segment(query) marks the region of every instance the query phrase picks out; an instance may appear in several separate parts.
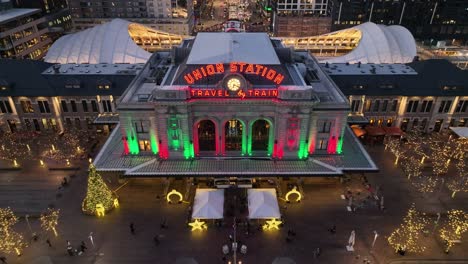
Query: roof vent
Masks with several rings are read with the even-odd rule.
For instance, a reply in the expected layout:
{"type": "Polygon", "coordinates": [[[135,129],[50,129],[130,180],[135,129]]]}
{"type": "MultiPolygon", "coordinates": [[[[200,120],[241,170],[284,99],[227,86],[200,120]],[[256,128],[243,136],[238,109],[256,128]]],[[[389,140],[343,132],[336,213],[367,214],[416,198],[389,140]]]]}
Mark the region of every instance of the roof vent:
{"type": "Polygon", "coordinates": [[[52,66],[53,69],[55,73],[58,73],[56,74],[60,73],[60,69],[61,65],[60,64],[56,64],[52,66]]]}

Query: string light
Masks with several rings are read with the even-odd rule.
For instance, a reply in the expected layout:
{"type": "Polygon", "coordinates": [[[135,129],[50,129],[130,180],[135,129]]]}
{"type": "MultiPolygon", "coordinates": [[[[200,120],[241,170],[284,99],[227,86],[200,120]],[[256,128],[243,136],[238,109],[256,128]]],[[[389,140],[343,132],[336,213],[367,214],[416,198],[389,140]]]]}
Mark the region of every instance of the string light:
{"type": "Polygon", "coordinates": [[[451,192],[452,190],[452,198],[454,198],[456,193],[459,192],[468,192],[468,178],[467,165],[464,159],[465,158],[457,160],[456,167],[457,171],[456,175],[450,178],[447,183],[447,187],[451,192]]]}
{"type": "Polygon", "coordinates": [[[18,218],[13,212],[10,208],[0,208],[0,251],[7,253],[11,253],[15,252],[17,255],[21,255],[21,252],[24,247],[26,247],[26,244],[22,235],[16,232],[11,228],[18,222],[18,218]]]}
{"type": "Polygon", "coordinates": [[[426,248],[421,244],[419,240],[423,230],[426,228],[429,222],[426,216],[417,212],[413,203],[409,209],[407,213],[399,227],[393,231],[387,240],[392,247],[397,252],[401,251],[406,252],[423,252],[426,248]]]}
{"type": "Polygon", "coordinates": [[[80,145],[84,142],[79,138],[83,136],[80,130],[80,135],[78,135],[76,131],[66,131],[62,134],[55,134],[50,136],[45,139],[41,148],[45,150],[40,153],[41,158],[46,159],[50,159],[55,161],[59,161],[66,162],[67,165],[69,165],[71,159],[75,159],[84,153],[85,149],[80,145]],[[49,149],[48,146],[52,146],[49,149]]]}
{"type": "Polygon", "coordinates": [[[456,209],[448,211],[448,220],[446,224],[441,228],[439,233],[440,237],[446,244],[445,252],[448,253],[451,248],[454,244],[456,242],[461,240],[463,233],[468,232],[468,214],[460,210],[454,210],[456,209]]]}
{"type": "Polygon", "coordinates": [[[90,214],[96,214],[96,206],[100,203],[106,212],[114,208],[114,201],[115,197],[112,192],[109,188],[105,183],[93,164],[90,164],[89,169],[88,184],[87,193],[85,198],[83,204],[82,210],[90,214]]]}
{"type": "Polygon", "coordinates": [[[56,210],[52,209],[49,208],[47,212],[48,213],[41,214],[40,219],[42,229],[43,228],[47,231],[53,231],[54,235],[57,236],[58,236],[58,234],[56,228],[58,224],[59,213],[59,209],[56,210]]]}

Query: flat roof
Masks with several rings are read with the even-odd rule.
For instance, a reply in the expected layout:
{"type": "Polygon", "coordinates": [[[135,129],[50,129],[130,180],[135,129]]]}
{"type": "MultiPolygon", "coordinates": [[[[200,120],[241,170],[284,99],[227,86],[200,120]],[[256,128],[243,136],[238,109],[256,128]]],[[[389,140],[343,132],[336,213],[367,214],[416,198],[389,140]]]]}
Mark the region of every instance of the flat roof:
{"type": "Polygon", "coordinates": [[[193,160],[161,160],[154,156],[140,156],[122,155],[123,151],[123,146],[120,133],[115,131],[120,131],[119,127],[116,127],[106,143],[100,151],[94,162],[98,171],[122,171],[126,177],[155,177],[178,176],[198,176],[202,177],[211,176],[288,176],[296,175],[305,176],[337,176],[341,175],[345,172],[374,172],[379,170],[353,133],[349,127],[345,130],[342,155],[312,155],[306,160],[279,160],[256,158],[249,159],[245,158],[221,159],[200,158],[193,160]]]}
{"type": "Polygon", "coordinates": [[[186,64],[208,64],[238,62],[242,62],[254,64],[279,65],[280,63],[279,59],[275,51],[269,36],[265,33],[205,33],[197,33],[192,49],[188,58],[186,64]]]}
{"type": "Polygon", "coordinates": [[[50,67],[41,74],[52,75],[56,74],[54,68],[59,66],[59,74],[64,75],[87,75],[85,74],[94,75],[124,75],[128,74],[135,75],[144,67],[145,63],[129,64],[109,64],[102,63],[98,64],[56,64],[50,67]]]}
{"type": "Polygon", "coordinates": [[[371,74],[384,75],[396,75],[394,74],[403,75],[414,75],[418,73],[415,70],[409,66],[405,64],[360,64],[360,65],[356,63],[352,64],[340,63],[335,63],[329,64],[321,63],[322,69],[329,74],[334,75],[367,75],[371,74]]]}
{"type": "Polygon", "coordinates": [[[0,24],[9,22],[17,18],[33,14],[38,13],[42,10],[38,9],[22,8],[21,8],[11,8],[13,9],[8,9],[1,12],[0,13],[0,24]]]}

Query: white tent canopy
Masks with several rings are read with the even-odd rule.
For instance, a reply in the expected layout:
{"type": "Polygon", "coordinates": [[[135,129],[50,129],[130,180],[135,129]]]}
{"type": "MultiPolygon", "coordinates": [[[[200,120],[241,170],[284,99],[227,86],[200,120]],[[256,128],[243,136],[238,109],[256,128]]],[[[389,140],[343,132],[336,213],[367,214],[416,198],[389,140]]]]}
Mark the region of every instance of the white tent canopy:
{"type": "Polygon", "coordinates": [[[197,189],[195,195],[192,216],[193,219],[223,219],[224,199],[224,189],[197,189]]]}
{"type": "Polygon", "coordinates": [[[248,189],[248,199],[249,219],[269,219],[273,218],[277,219],[282,217],[280,213],[277,199],[276,190],[272,188],[266,189],[248,189]]]}
{"type": "Polygon", "coordinates": [[[468,127],[450,127],[450,131],[451,129],[458,137],[463,138],[468,138],[468,127]]]}

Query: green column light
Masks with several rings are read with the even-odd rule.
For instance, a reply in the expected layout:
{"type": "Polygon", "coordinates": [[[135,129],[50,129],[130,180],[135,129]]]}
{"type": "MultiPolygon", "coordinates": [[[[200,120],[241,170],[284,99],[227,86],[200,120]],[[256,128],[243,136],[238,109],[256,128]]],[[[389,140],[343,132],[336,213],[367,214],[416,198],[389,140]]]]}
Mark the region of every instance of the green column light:
{"type": "Polygon", "coordinates": [[[337,145],[336,152],[336,153],[341,154],[342,152],[343,141],[343,137],[340,137],[337,145]]]}
{"type": "Polygon", "coordinates": [[[308,141],[306,140],[302,140],[300,143],[299,147],[298,154],[299,159],[302,159],[307,158],[308,154],[308,141]]]}
{"type": "Polygon", "coordinates": [[[153,132],[155,131],[151,131],[150,137],[151,147],[153,154],[158,154],[159,150],[158,142],[157,142],[155,133],[153,132]]]}
{"type": "Polygon", "coordinates": [[[126,131],[127,136],[127,140],[129,148],[130,154],[133,155],[138,155],[139,153],[139,148],[138,139],[132,125],[131,119],[129,119],[129,125],[126,131]]]}

